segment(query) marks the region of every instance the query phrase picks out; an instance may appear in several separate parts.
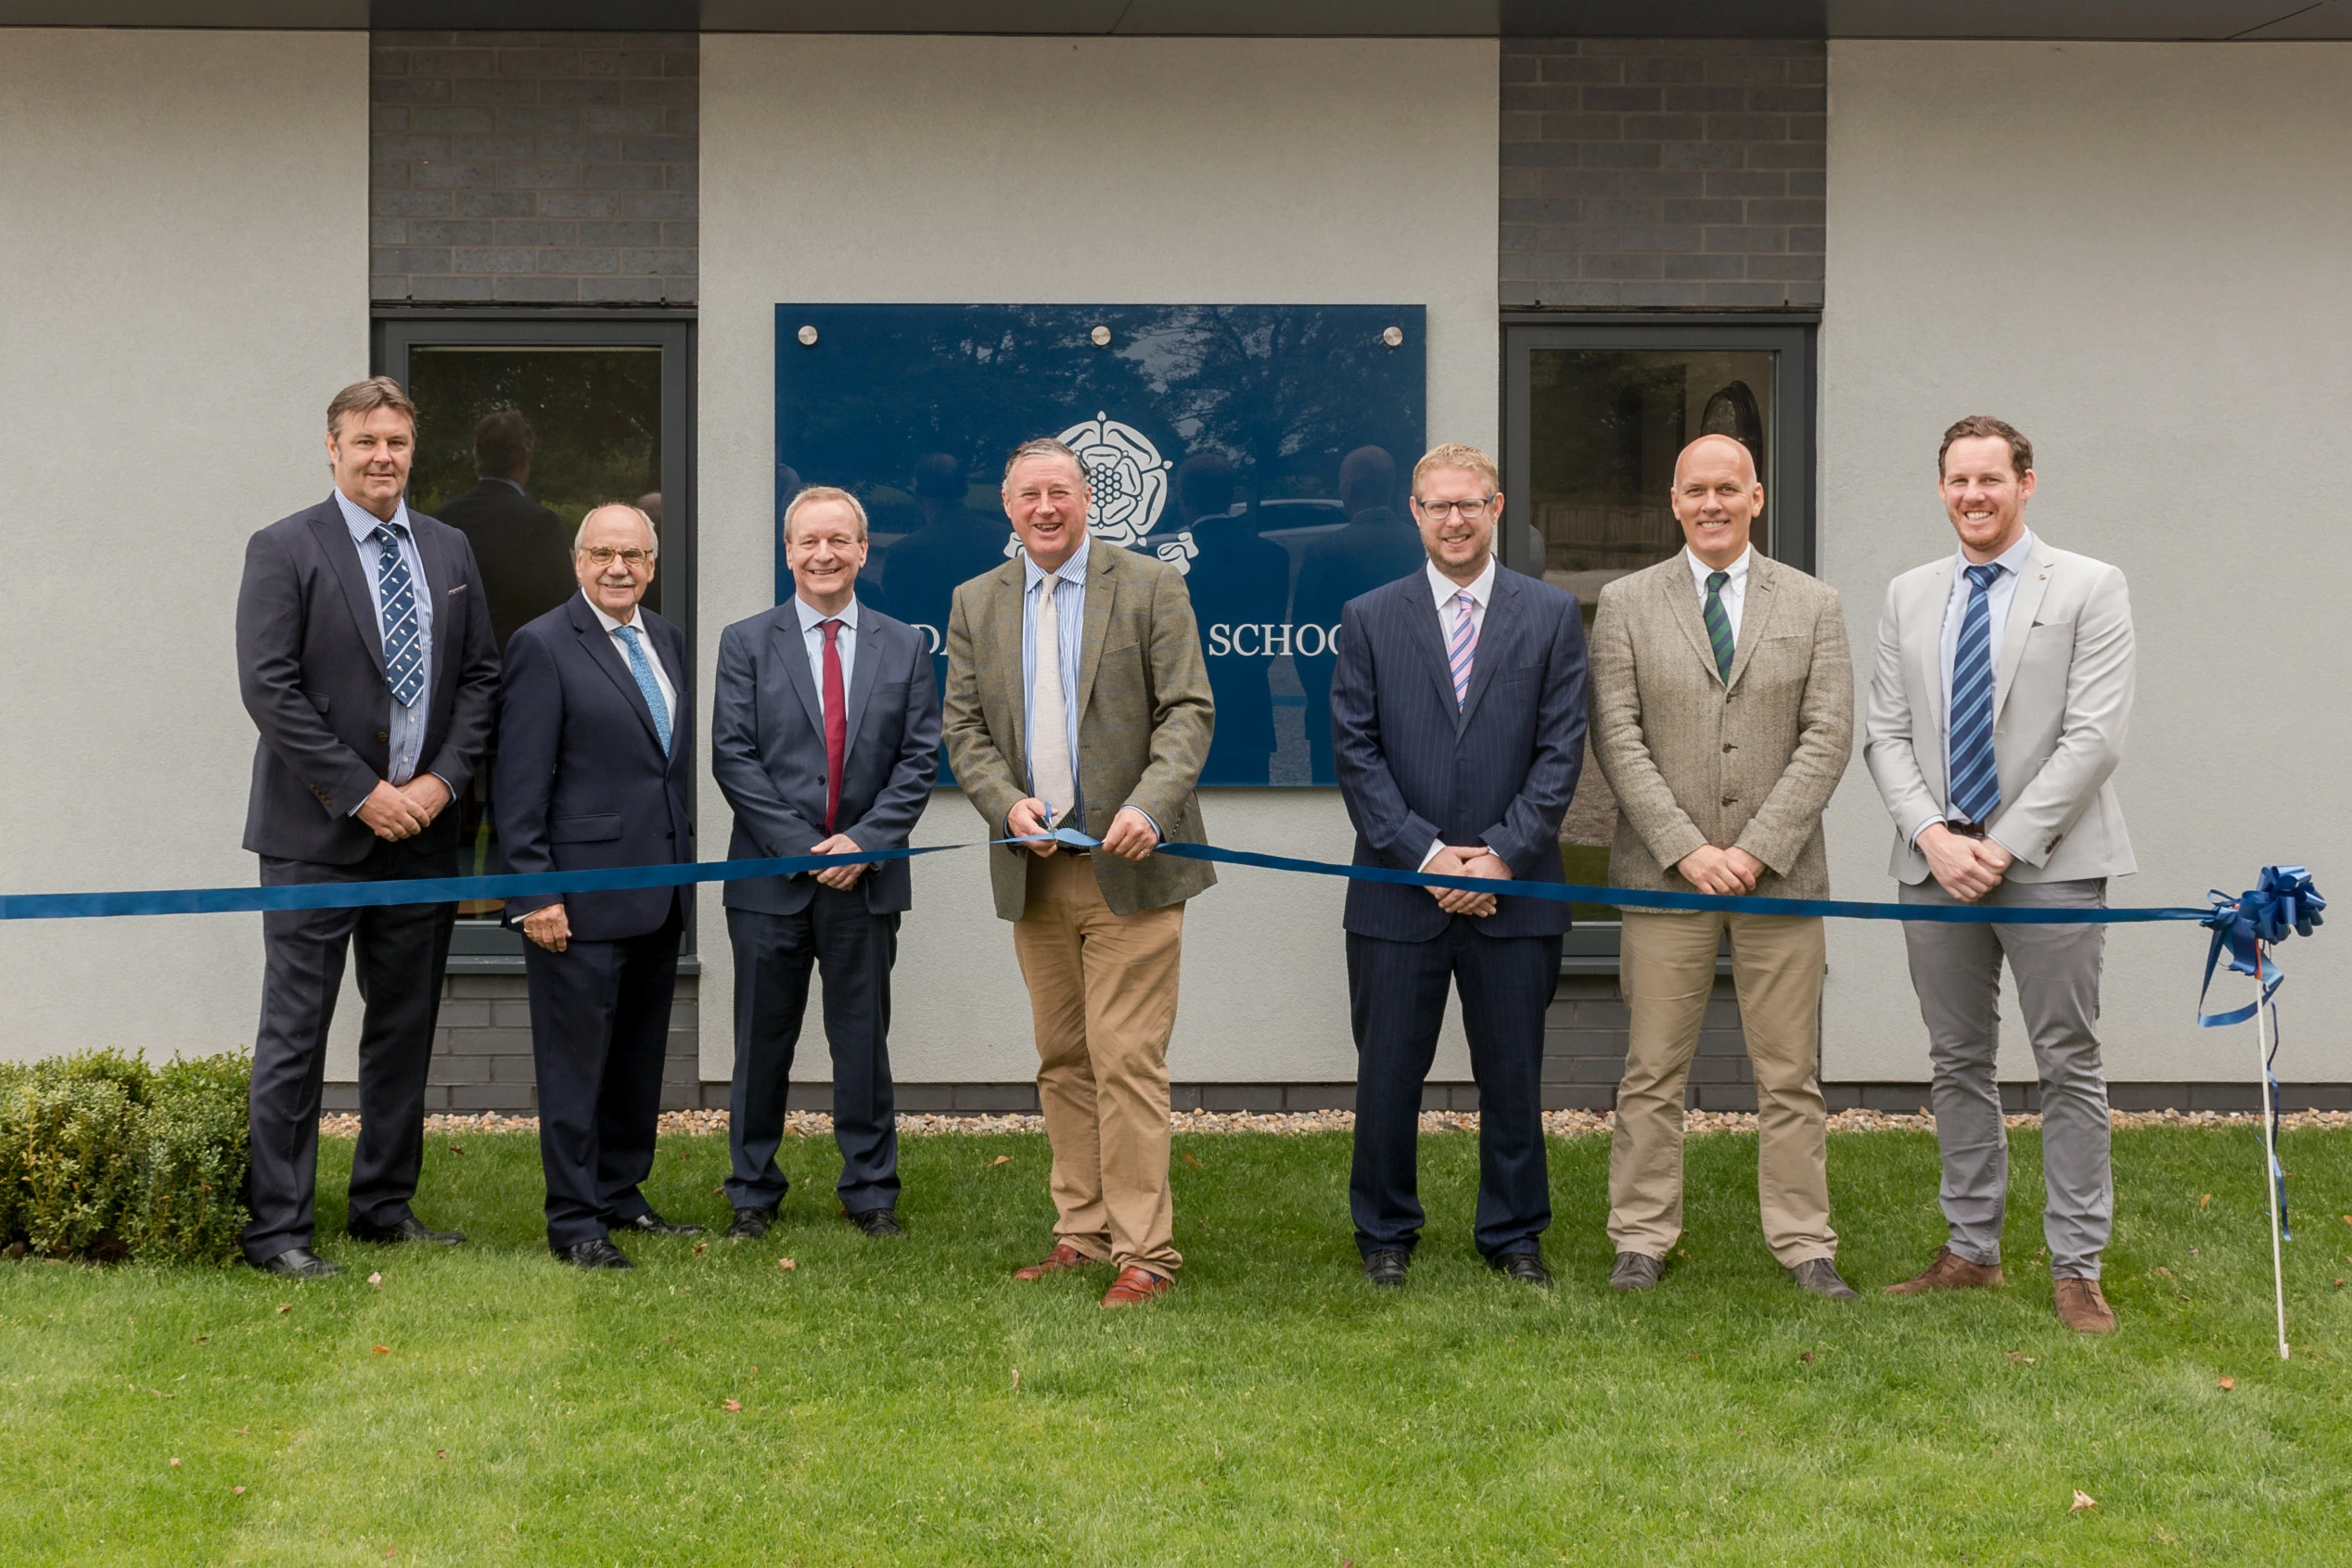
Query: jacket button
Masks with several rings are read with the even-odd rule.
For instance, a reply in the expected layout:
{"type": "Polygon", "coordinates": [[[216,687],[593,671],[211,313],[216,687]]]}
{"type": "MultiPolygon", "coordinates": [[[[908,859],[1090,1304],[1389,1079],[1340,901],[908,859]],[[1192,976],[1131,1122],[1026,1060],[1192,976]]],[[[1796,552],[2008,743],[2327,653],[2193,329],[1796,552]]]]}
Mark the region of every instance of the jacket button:
{"type": "Polygon", "coordinates": [[[381,741],[389,741],[389,731],[379,731],[376,738],[381,741]]]}
{"type": "Polygon", "coordinates": [[[1735,750],[1735,746],[1732,743],[1725,743],[1722,747],[1723,752],[1730,753],[1735,750]]]}
{"type": "Polygon", "coordinates": [[[1726,797],[1722,798],[1722,805],[1728,807],[1737,804],[1737,797],[1726,797]]]}

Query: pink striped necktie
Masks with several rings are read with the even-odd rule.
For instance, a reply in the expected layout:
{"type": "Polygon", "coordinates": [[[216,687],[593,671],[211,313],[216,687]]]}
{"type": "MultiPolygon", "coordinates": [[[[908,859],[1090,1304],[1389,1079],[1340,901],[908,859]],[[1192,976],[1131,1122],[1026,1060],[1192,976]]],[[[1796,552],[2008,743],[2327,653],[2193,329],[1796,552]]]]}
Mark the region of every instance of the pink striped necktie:
{"type": "Polygon", "coordinates": [[[1465,706],[1477,639],[1477,629],[1473,616],[1476,601],[1470,591],[1464,590],[1455,594],[1456,622],[1451,637],[1450,662],[1458,708],[1465,706]]]}

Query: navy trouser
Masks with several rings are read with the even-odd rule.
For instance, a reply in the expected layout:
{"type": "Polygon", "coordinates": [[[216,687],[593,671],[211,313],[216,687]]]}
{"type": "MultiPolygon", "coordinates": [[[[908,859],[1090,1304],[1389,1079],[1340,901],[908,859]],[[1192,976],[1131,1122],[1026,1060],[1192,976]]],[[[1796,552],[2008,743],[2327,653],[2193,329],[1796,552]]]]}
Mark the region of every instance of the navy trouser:
{"type": "Polygon", "coordinates": [[[526,940],[524,948],[537,1086],[548,1241],[562,1249],[607,1236],[611,1225],[634,1219],[651,1209],[639,1189],[653,1166],[663,1072],[683,927],[674,907],[670,919],[654,934],[609,940],[570,939],[560,954],[526,940]]]}
{"type": "Polygon", "coordinates": [[[844,1164],[837,1189],[844,1209],[852,1214],[894,1207],[899,1194],[893,1086],[887,1049],[899,914],[869,911],[863,886],[842,891],[817,886],[808,905],[792,915],[729,908],[727,917],[735,966],[736,1051],[730,1103],[731,1176],[725,1187],[735,1208],[773,1208],[789,1186],[774,1157],[784,1132],[790,1070],[805,1013],[812,966],[821,967],[824,979],[824,1025],[832,1057],[834,1132],[844,1164]]]}
{"type": "Polygon", "coordinates": [[[1346,939],[1353,1030],[1359,1055],[1350,1204],[1360,1251],[1414,1248],[1425,1217],[1416,1185],[1417,1118],[1451,986],[1459,988],[1480,1109],[1480,1177],[1474,1237],[1478,1252],[1489,1258],[1535,1250],[1552,1217],[1540,1099],[1544,1018],[1557,983],[1562,942],[1558,936],[1495,938],[1479,934],[1470,917],[1454,916],[1440,936],[1426,942],[1400,942],[1349,933],[1346,939]]]}

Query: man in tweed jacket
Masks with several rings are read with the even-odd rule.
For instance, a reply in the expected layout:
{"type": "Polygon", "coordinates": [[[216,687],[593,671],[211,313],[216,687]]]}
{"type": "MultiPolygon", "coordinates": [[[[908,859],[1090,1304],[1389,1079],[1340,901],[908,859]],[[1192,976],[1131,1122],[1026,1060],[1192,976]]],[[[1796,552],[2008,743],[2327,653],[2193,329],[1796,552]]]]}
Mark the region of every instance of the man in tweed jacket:
{"type": "MultiPolygon", "coordinates": [[[[1747,447],[1716,434],[1690,443],[1677,462],[1671,504],[1689,546],[1672,558],[1603,588],[1591,644],[1593,749],[1620,805],[1609,867],[1612,883],[1628,888],[1812,899],[1829,897],[1822,815],[1853,749],[1854,675],[1837,593],[1823,583],[1756,553],[1749,536],[1765,497],[1747,447]]],[[[1619,972],[1632,1023],[1611,1150],[1609,1230],[1617,1256],[1611,1285],[1628,1291],[1655,1287],[1681,1230],[1683,1090],[1714,979],[1718,943],[1728,930],[1743,1026],[1758,1099],[1760,1210],[1768,1246],[1804,1290],[1837,1300],[1855,1296],[1834,1268],[1825,1173],[1825,1106],[1819,1084],[1819,1008],[1824,962],[1823,924],[1818,917],[1626,910],[1619,972]]]]}

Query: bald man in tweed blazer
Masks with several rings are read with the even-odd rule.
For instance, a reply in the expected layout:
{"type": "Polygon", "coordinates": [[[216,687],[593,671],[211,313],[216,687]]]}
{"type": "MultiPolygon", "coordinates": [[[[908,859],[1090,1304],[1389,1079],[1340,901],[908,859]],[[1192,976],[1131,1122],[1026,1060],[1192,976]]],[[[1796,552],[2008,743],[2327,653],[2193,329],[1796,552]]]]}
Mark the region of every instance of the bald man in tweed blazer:
{"type": "MultiPolygon", "coordinates": [[[[1855,675],[1835,590],[1751,548],[1749,533],[1765,498],[1747,448],[1726,436],[1705,436],[1678,460],[1672,503],[1688,548],[1602,589],[1591,644],[1593,752],[1620,805],[1609,867],[1612,884],[1636,889],[1814,899],[1830,897],[1821,817],[1852,754],[1855,675]]],[[[1835,1271],[1825,1173],[1825,1106],[1819,1084],[1818,1016],[1825,954],[1819,917],[1626,910],[1619,974],[1632,1020],[1611,1150],[1609,1228],[1617,1260],[1610,1282],[1623,1291],[1654,1288],[1681,1233],[1684,1087],[1713,984],[1719,940],[1729,931],[1743,1027],[1758,1101],[1760,1210],[1768,1245],[1803,1289],[1839,1300],[1855,1294],[1835,1271]]]]}

